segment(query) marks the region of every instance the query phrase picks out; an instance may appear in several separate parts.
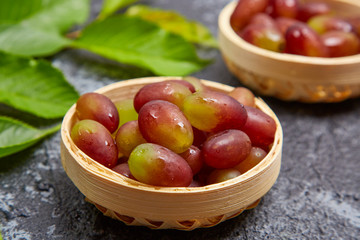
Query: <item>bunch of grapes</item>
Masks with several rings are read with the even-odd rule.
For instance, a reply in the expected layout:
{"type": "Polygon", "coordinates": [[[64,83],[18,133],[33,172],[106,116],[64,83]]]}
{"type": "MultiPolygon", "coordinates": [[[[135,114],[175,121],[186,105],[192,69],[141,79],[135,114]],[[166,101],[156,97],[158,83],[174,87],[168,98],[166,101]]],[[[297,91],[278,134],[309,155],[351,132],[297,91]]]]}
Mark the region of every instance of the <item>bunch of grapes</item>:
{"type": "Polygon", "coordinates": [[[274,120],[256,107],[254,94],[248,89],[241,87],[236,88],[228,94],[209,89],[197,78],[188,77],[181,80],[167,80],[146,85],[139,90],[133,99],[128,99],[116,102],[99,93],[86,93],[79,98],[76,104],[76,115],[78,119],[71,131],[71,137],[76,146],[97,162],[127,177],[150,185],[170,187],[193,187],[216,183],[239,176],[255,166],[266,156],[273,142],[276,129],[276,124],[274,120]]]}
{"type": "Polygon", "coordinates": [[[340,17],[336,13],[326,2],[309,2],[303,3],[299,0],[239,0],[230,19],[230,25],[237,34],[246,41],[258,47],[277,52],[301,55],[315,57],[340,57],[354,55],[360,53],[360,16],[346,17],[340,17]]]}

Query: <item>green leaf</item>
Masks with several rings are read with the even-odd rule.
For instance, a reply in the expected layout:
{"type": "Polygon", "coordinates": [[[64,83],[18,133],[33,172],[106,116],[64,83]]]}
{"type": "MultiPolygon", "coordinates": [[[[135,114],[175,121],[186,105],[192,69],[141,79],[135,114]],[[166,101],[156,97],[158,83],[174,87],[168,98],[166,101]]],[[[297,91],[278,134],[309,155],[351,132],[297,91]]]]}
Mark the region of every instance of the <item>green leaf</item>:
{"type": "Polygon", "coordinates": [[[78,99],[79,95],[69,83],[65,79],[61,72],[52,66],[47,61],[16,57],[11,55],[5,54],[0,52],[0,102],[13,107],[19,110],[25,111],[37,116],[50,119],[62,117],[74,102],[78,99]]]}
{"type": "Polygon", "coordinates": [[[98,19],[103,19],[111,15],[116,12],[116,11],[129,5],[138,1],[139,0],[104,0],[102,9],[99,15],[98,19]]]}
{"type": "Polygon", "coordinates": [[[59,124],[54,127],[49,128],[45,129],[38,129],[26,124],[22,122],[8,117],[0,116],[0,158],[6,156],[7,156],[25,149],[33,145],[45,137],[59,130],[62,124],[59,124]]]}
{"type": "Polygon", "coordinates": [[[156,25],[138,18],[121,15],[117,15],[92,24],[85,28],[80,38],[73,42],[73,47],[83,48],[108,58],[124,63],[134,65],[148,69],[159,75],[186,75],[199,70],[210,62],[198,58],[194,46],[182,38],[176,35],[162,29],[156,25]]]}
{"type": "Polygon", "coordinates": [[[84,22],[87,18],[89,10],[88,0],[0,0],[0,50],[10,53],[23,56],[43,56],[52,54],[69,45],[71,41],[63,37],[62,34],[75,24],[84,22]]]}
{"type": "Polygon", "coordinates": [[[153,8],[143,5],[136,5],[131,7],[126,11],[126,15],[139,17],[145,20],[150,21],[158,25],[162,28],[179,35],[183,37],[187,40],[191,42],[200,44],[211,47],[217,47],[217,41],[213,37],[211,33],[205,26],[198,22],[188,20],[177,12],[169,10],[164,10],[157,8],[153,8]]]}

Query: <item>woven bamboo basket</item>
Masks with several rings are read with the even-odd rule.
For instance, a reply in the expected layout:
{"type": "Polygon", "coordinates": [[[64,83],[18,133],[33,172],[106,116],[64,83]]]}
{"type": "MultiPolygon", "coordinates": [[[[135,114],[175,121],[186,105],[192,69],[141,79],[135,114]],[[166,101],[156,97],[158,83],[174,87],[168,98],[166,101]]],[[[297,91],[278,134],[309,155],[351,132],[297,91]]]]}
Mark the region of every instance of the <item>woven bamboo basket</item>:
{"type": "MultiPolygon", "coordinates": [[[[256,99],[256,106],[269,115],[276,121],[277,127],[274,144],[265,159],[252,169],[240,176],[225,182],[206,186],[189,188],[183,187],[158,187],[147,185],[125,177],[107,168],[93,160],[75,146],[70,136],[71,128],[77,120],[75,114],[75,105],[71,107],[64,117],[61,130],[61,159],[63,167],[68,176],[89,202],[93,203],[103,214],[119,220],[128,225],[138,225],[156,229],[168,229],[191,230],[201,227],[211,227],[225,220],[236,216],[245,210],[256,206],[260,198],[268,192],[275,182],[280,170],[283,139],[280,122],[270,108],[261,99],[256,99]]],[[[107,86],[95,91],[109,97],[114,101],[133,97],[140,88],[147,84],[168,79],[175,79],[171,77],[152,77],[122,81],[107,86]]],[[[232,87],[209,81],[202,80],[209,88],[224,92],[232,91],[232,87]]]]}
{"type": "MultiPolygon", "coordinates": [[[[229,19],[236,5],[236,0],[226,6],[220,13],[218,22],[219,28],[219,43],[223,58],[229,70],[245,85],[256,92],[262,95],[272,96],[284,100],[306,102],[312,103],[319,102],[339,102],[349,98],[359,97],[360,93],[360,54],[346,57],[330,58],[309,57],[287,54],[273,52],[253,46],[240,38],[231,28],[229,19]]],[[[360,1],[356,0],[327,0],[326,2],[335,10],[339,16],[360,16],[360,1]]]]}

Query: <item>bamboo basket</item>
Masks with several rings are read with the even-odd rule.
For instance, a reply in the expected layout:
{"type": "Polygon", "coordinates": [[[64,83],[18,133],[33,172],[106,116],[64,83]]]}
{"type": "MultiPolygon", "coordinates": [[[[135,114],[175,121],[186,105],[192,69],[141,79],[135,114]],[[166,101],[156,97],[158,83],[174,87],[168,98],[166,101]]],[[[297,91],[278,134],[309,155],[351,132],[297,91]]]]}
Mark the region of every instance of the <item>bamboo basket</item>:
{"type": "MultiPolygon", "coordinates": [[[[359,97],[360,93],[360,54],[346,57],[330,58],[309,57],[273,52],[259,48],[241,39],[233,30],[230,25],[230,17],[236,5],[237,1],[233,1],[226,6],[221,12],[218,19],[219,31],[219,45],[224,60],[228,68],[242,83],[258,93],[262,95],[272,96],[284,100],[306,102],[312,103],[319,102],[339,102],[349,98],[359,97]]],[[[360,1],[356,0],[327,0],[326,2],[335,10],[339,16],[360,16],[360,1]]]]}
{"type": "MultiPolygon", "coordinates": [[[[103,214],[119,220],[128,225],[138,225],[156,229],[168,229],[191,230],[201,227],[211,227],[225,220],[236,216],[245,210],[256,206],[260,198],[268,192],[275,182],[280,170],[283,139],[280,122],[270,108],[261,99],[256,99],[256,106],[276,120],[277,129],[273,146],[262,162],[244,174],[228,181],[201,187],[188,188],[184,187],[158,187],[147,185],[125,177],[107,168],[93,160],[75,146],[70,136],[71,128],[77,120],[75,114],[75,105],[71,107],[64,117],[61,129],[61,159],[63,167],[68,176],[89,202],[93,203],[103,214]]],[[[140,88],[146,84],[175,78],[173,77],[152,77],[122,81],[107,86],[95,91],[109,97],[114,101],[133,97],[140,88]]],[[[224,92],[232,91],[232,87],[209,81],[202,80],[209,88],[224,92]]]]}

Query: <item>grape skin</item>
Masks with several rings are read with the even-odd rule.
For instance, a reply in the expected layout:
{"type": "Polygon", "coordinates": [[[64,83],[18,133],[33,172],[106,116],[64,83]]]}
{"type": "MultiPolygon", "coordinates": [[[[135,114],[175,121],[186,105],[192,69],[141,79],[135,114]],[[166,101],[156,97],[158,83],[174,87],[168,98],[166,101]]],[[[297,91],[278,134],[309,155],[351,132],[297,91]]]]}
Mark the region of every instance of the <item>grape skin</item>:
{"type": "Polygon", "coordinates": [[[85,119],[78,122],[74,125],[71,131],[71,137],[77,147],[90,157],[101,164],[109,168],[115,167],[118,159],[118,153],[117,148],[112,137],[110,133],[103,125],[98,122],[89,119],[85,119]]]}
{"type": "Polygon", "coordinates": [[[119,123],[119,117],[118,112],[114,103],[107,97],[98,93],[93,92],[87,93],[82,95],[77,101],[76,106],[76,115],[80,120],[89,119],[95,120],[103,125],[112,133],[116,131],[118,127],[119,123]]]}

